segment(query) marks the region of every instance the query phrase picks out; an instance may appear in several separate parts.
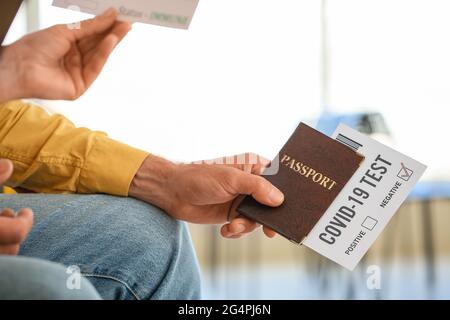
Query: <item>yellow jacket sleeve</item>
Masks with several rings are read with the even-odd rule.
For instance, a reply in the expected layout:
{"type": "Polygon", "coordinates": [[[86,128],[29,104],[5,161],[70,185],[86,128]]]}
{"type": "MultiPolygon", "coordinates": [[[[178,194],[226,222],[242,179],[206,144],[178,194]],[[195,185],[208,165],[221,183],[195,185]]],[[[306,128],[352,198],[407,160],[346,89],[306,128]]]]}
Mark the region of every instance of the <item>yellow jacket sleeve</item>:
{"type": "Polygon", "coordinates": [[[131,182],[148,153],[131,147],[111,139],[104,133],[91,131],[85,128],[77,128],[68,120],[60,115],[50,115],[41,108],[22,101],[15,101],[0,105],[0,158],[10,159],[14,164],[14,173],[7,185],[13,187],[21,187],[35,192],[46,193],[102,193],[121,196],[127,196],[131,182]]]}

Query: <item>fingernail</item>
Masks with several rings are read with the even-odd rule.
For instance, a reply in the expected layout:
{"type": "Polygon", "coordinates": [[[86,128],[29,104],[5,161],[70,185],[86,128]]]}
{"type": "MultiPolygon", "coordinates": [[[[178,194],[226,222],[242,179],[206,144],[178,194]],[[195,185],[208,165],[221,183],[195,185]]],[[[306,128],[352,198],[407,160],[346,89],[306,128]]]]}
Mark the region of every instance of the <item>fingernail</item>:
{"type": "Polygon", "coordinates": [[[277,204],[281,204],[284,200],[284,195],[280,190],[275,187],[274,186],[268,196],[272,203],[277,204]]]}
{"type": "Polygon", "coordinates": [[[236,228],[235,229],[235,234],[238,234],[244,232],[246,228],[244,224],[238,224],[236,228]]]}

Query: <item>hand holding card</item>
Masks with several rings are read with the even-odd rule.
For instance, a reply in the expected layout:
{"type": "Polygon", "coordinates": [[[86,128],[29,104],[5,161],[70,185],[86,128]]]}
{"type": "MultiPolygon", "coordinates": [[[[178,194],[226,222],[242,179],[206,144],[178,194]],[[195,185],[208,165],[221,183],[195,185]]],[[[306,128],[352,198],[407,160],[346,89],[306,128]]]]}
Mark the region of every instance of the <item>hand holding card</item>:
{"type": "Polygon", "coordinates": [[[344,125],[339,126],[332,138],[328,137],[301,123],[275,160],[279,165],[279,172],[265,177],[285,194],[285,201],[280,207],[272,208],[262,205],[247,197],[237,209],[241,214],[271,228],[293,242],[307,246],[350,270],[354,268],[376,239],[424,172],[426,167],[420,163],[344,125]]]}

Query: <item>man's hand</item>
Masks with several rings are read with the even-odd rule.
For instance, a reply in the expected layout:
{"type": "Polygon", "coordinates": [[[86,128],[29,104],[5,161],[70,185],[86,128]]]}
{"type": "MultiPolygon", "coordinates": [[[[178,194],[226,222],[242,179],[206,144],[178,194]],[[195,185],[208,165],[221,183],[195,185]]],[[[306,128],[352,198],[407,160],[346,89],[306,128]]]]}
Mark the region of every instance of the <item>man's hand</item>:
{"type": "Polygon", "coordinates": [[[0,52],[0,102],[22,98],[32,98],[73,100],[81,96],[91,85],[101,72],[108,58],[116,46],[132,28],[128,22],[118,22],[116,9],[110,9],[102,15],[93,19],[81,22],[79,28],[70,28],[66,25],[59,25],[28,35],[9,46],[3,48],[0,52]]]}
{"type": "MultiPolygon", "coordinates": [[[[0,212],[0,255],[16,255],[19,251],[20,245],[26,238],[33,225],[33,214],[31,209],[21,209],[17,215],[10,209],[5,209],[0,212]]],[[[0,184],[2,184],[8,180],[12,173],[13,167],[11,161],[2,159],[0,162],[0,184]]]]}
{"type": "MultiPolygon", "coordinates": [[[[229,238],[237,238],[256,229],[259,225],[249,219],[237,216],[236,208],[242,198],[241,195],[250,195],[260,203],[270,206],[280,206],[284,200],[283,194],[275,187],[260,175],[268,161],[262,160],[255,164],[251,164],[249,159],[262,159],[251,155],[245,155],[245,157],[239,156],[233,159],[246,159],[245,163],[228,165],[214,164],[174,164],[166,160],[151,155],[146,159],[136,175],[131,185],[129,195],[157,206],[164,210],[174,218],[194,223],[205,224],[225,224],[220,231],[223,236],[229,238]]],[[[263,232],[269,237],[275,236],[275,232],[265,227],[263,232]]]]}

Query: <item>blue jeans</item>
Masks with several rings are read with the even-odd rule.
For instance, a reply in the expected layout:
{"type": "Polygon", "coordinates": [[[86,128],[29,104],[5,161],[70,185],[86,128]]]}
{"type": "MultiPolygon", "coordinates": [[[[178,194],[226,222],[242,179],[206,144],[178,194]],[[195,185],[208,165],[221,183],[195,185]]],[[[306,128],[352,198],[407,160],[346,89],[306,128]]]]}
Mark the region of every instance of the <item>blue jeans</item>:
{"type": "Polygon", "coordinates": [[[33,209],[35,216],[34,226],[26,241],[22,245],[19,257],[11,258],[0,255],[0,299],[12,298],[17,299],[95,299],[100,297],[104,299],[200,299],[200,278],[198,264],[186,224],[173,219],[159,209],[135,199],[115,197],[103,195],[33,195],[0,195],[0,208],[8,207],[17,210],[23,207],[29,207],[33,209]],[[72,278],[78,273],[72,270],[79,270],[82,276],[80,284],[72,278]]]}

